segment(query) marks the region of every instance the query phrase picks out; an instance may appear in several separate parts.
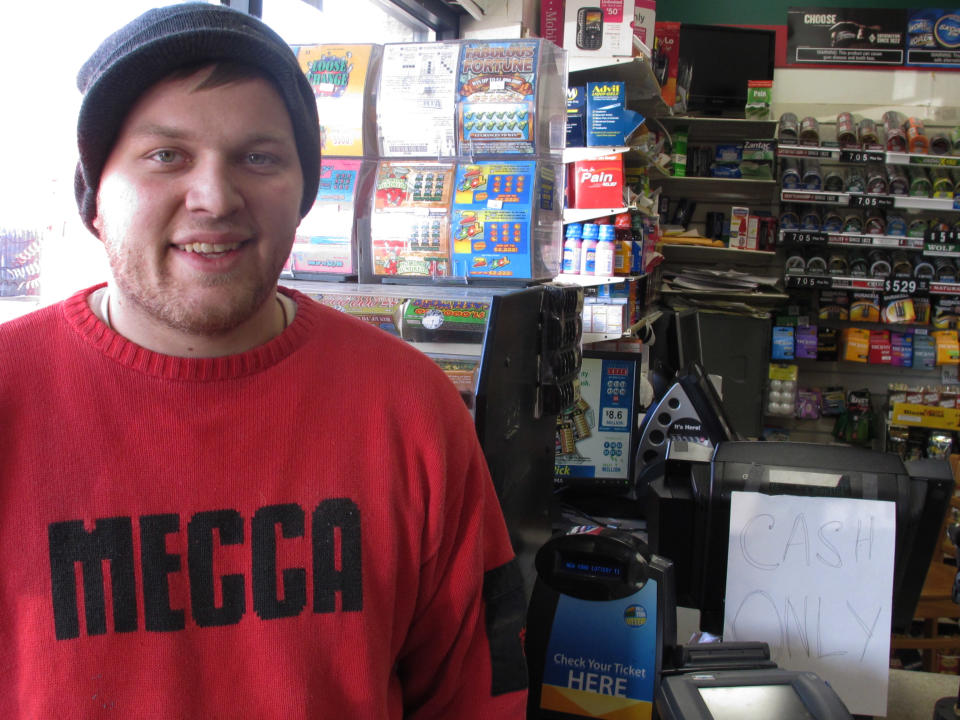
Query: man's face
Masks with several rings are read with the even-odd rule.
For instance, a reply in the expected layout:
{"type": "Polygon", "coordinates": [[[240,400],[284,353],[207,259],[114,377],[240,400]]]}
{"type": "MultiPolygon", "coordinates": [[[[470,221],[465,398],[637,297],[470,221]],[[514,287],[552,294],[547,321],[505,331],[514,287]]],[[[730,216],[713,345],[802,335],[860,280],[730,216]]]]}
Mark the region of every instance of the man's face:
{"type": "Polygon", "coordinates": [[[94,222],[106,247],[118,299],[138,323],[198,335],[219,335],[243,327],[272,295],[280,271],[290,251],[299,218],[303,181],[291,121],[279,93],[265,79],[246,79],[210,89],[193,90],[210,72],[206,68],[188,77],[162,81],[147,91],[130,110],[103,170],[94,222]]]}

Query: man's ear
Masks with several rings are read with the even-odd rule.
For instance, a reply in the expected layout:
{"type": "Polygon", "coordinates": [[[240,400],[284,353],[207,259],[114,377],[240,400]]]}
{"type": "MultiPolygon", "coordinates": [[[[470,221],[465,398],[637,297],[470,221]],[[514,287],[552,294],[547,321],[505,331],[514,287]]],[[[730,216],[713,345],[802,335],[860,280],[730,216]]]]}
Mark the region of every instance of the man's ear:
{"type": "Polygon", "coordinates": [[[98,210],[97,214],[92,218],[91,223],[97,231],[97,236],[102,243],[103,239],[103,222],[98,210]]]}

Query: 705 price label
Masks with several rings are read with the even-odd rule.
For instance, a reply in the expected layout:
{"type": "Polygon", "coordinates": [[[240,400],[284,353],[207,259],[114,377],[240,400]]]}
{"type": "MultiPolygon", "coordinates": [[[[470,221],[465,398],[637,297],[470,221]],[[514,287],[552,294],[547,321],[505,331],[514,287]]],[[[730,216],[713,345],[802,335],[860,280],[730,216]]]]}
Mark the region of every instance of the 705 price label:
{"type": "Polygon", "coordinates": [[[626,408],[607,407],[602,410],[602,420],[601,424],[606,427],[627,428],[630,422],[630,414],[626,408]]]}
{"type": "Polygon", "coordinates": [[[786,244],[825,244],[829,241],[829,237],[826,233],[818,232],[796,231],[790,230],[783,232],[783,242],[786,244]]]}
{"type": "Polygon", "coordinates": [[[885,153],[881,151],[869,151],[844,149],[840,151],[840,162],[856,163],[879,162],[884,162],[886,158],[885,153]]]}
{"type": "Polygon", "coordinates": [[[894,207],[894,199],[890,196],[855,194],[849,196],[848,206],[855,208],[890,208],[894,207]]]}

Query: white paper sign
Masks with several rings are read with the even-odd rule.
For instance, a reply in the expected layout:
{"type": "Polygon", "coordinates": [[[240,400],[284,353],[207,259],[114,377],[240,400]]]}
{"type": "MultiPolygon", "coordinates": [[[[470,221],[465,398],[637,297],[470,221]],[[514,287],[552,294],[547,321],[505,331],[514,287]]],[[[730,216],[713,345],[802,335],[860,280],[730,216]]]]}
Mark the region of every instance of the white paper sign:
{"type": "Polygon", "coordinates": [[[764,641],[769,644],[773,660],[782,668],[815,672],[832,686],[853,714],[886,716],[895,538],[895,503],[884,501],[735,492],[731,493],[731,508],[724,630],[725,641],[764,641]]]}

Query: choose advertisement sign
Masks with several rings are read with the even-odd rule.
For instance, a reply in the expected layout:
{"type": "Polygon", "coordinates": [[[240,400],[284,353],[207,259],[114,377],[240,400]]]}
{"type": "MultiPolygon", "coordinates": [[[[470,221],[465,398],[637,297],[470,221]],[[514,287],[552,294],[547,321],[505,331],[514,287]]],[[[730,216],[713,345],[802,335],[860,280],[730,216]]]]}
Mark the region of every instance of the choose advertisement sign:
{"type": "Polygon", "coordinates": [[[882,9],[813,7],[809,8],[789,8],[788,13],[787,65],[875,65],[880,66],[903,65],[905,60],[905,31],[908,12],[904,9],[882,9]]]}

